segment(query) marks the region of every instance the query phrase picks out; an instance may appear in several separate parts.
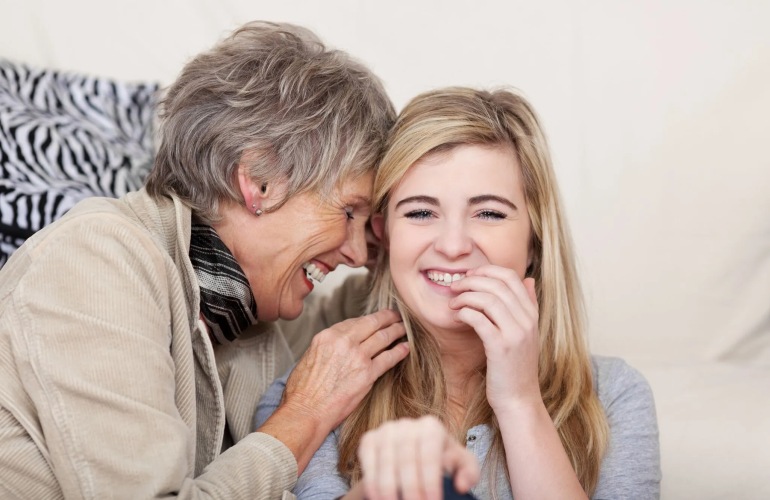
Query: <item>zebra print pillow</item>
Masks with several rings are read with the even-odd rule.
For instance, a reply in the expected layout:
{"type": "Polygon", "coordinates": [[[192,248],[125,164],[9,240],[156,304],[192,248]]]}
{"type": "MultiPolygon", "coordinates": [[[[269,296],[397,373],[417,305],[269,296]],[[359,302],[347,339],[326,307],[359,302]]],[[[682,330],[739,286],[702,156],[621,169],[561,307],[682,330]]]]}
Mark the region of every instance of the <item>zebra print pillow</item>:
{"type": "Polygon", "coordinates": [[[153,153],[153,122],[158,96],[158,85],[154,83],[126,83],[45,69],[38,69],[0,59],[0,266],[23,240],[47,224],[59,218],[78,201],[89,196],[118,197],[141,186],[151,164],[153,153]]]}

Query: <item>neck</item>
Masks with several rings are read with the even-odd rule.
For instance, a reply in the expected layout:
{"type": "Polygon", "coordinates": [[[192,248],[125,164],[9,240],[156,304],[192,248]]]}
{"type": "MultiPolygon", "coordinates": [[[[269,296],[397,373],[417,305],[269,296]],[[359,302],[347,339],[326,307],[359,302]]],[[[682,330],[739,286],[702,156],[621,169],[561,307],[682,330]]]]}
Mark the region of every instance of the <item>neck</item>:
{"type": "Polygon", "coordinates": [[[483,371],[486,363],[486,356],[483,343],[474,330],[470,329],[466,331],[430,331],[438,343],[442,366],[447,386],[448,410],[453,423],[460,425],[464,419],[470,402],[474,395],[481,388],[483,371]]]}

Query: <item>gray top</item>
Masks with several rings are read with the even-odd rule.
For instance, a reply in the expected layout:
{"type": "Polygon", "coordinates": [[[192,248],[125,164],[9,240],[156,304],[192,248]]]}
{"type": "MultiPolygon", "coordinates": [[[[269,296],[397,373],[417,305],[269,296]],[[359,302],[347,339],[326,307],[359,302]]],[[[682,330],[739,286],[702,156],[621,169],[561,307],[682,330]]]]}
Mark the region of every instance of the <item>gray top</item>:
{"type": "MultiPolygon", "coordinates": [[[[642,500],[659,498],[661,477],[658,432],[653,396],[649,385],[641,374],[621,359],[608,357],[593,356],[594,385],[608,418],[610,430],[609,447],[601,466],[599,481],[593,499],[620,499],[631,498],[642,500]]],[[[328,436],[299,479],[293,491],[299,499],[315,499],[326,500],[344,495],[349,489],[348,483],[338,474],[338,431],[328,436]]],[[[493,498],[493,489],[500,500],[514,498],[503,469],[492,479],[482,470],[481,480],[472,491],[481,500],[493,498]]],[[[280,402],[288,374],[274,382],[262,398],[256,411],[255,422],[257,428],[272,414],[280,402]]],[[[466,438],[466,446],[482,465],[490,447],[492,436],[487,425],[480,425],[469,429],[466,438]]]]}

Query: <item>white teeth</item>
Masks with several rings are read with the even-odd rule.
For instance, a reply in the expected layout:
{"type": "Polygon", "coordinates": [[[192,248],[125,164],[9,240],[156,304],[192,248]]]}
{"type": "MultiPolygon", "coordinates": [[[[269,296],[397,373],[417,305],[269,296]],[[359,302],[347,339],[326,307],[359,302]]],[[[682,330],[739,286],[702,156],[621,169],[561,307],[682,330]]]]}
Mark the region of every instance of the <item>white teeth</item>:
{"type": "Polygon", "coordinates": [[[306,272],[307,276],[318,282],[323,282],[326,276],[326,274],[322,271],[314,264],[310,262],[306,262],[302,267],[306,272]]]}
{"type": "Polygon", "coordinates": [[[435,283],[444,286],[449,286],[452,282],[461,280],[465,277],[465,273],[455,273],[453,274],[435,271],[427,271],[427,275],[430,280],[435,283]]]}

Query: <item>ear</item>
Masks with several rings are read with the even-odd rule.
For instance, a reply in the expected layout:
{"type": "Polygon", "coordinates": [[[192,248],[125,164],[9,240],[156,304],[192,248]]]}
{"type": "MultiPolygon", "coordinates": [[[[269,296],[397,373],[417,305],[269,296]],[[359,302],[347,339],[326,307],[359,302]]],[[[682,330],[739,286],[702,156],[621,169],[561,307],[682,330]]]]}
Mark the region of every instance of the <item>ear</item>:
{"type": "Polygon", "coordinates": [[[525,270],[525,277],[530,277],[532,272],[535,261],[535,236],[533,232],[530,236],[530,242],[528,246],[527,257],[527,264],[525,270]]]}
{"type": "Polygon", "coordinates": [[[261,204],[259,185],[250,178],[243,164],[239,164],[238,169],[238,177],[239,187],[246,207],[250,209],[261,204]]]}
{"type": "Polygon", "coordinates": [[[385,232],[385,217],[381,214],[375,214],[371,216],[371,224],[372,230],[376,238],[387,248],[387,240],[385,232]]]}

